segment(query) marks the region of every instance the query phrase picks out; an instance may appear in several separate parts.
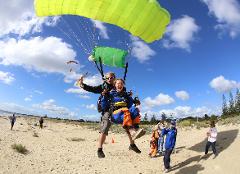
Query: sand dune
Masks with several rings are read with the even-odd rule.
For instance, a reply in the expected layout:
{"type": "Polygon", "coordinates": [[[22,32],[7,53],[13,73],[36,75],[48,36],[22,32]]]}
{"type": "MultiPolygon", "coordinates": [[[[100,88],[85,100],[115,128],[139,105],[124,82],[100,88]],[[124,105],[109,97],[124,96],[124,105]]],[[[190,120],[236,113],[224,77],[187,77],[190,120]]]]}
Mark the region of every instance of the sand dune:
{"type": "MultiPolygon", "coordinates": [[[[104,150],[106,158],[99,160],[96,153],[97,147],[98,132],[91,130],[79,125],[62,123],[57,123],[50,121],[46,121],[44,129],[40,129],[33,125],[39,121],[32,118],[24,117],[18,118],[13,131],[10,131],[10,125],[8,120],[0,116],[0,173],[9,174],[28,173],[26,174],[39,173],[72,173],[76,174],[95,173],[102,173],[125,174],[123,173],[143,174],[162,173],[163,162],[162,157],[152,158],[148,158],[149,146],[149,134],[136,141],[136,143],[142,151],[141,155],[128,150],[129,143],[125,134],[116,134],[110,133],[104,146],[104,150]],[[18,153],[10,147],[15,143],[19,143],[25,146],[30,151],[25,155],[18,153]],[[113,137],[116,143],[110,142],[113,137]],[[34,132],[38,137],[33,136],[34,132]],[[71,140],[75,137],[75,141],[71,140]]],[[[240,170],[239,162],[240,158],[240,153],[239,149],[240,145],[239,125],[226,126],[217,126],[219,133],[217,148],[219,154],[217,158],[213,159],[213,155],[210,155],[203,159],[199,158],[203,153],[204,147],[206,142],[205,137],[207,129],[179,129],[177,138],[176,151],[172,156],[172,160],[171,164],[172,168],[169,173],[186,174],[207,173],[220,173],[237,174],[240,170]]]]}

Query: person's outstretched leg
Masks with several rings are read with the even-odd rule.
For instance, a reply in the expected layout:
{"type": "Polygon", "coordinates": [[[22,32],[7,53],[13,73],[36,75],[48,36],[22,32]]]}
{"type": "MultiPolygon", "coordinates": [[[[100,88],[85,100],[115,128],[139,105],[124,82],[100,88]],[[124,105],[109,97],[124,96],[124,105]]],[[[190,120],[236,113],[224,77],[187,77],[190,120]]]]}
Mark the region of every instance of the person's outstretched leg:
{"type": "Polygon", "coordinates": [[[133,140],[129,130],[127,127],[125,130],[128,136],[130,143],[129,150],[132,150],[137,153],[141,153],[141,152],[135,144],[134,140],[133,140]]]}

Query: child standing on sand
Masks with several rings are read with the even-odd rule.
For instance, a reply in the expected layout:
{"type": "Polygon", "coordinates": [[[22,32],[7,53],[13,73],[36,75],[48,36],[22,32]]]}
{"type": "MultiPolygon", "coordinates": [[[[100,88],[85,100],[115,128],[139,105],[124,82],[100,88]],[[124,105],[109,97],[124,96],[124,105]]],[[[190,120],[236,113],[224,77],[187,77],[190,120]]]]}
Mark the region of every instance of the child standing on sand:
{"type": "Polygon", "coordinates": [[[156,125],[153,130],[151,137],[150,146],[151,149],[149,155],[151,158],[156,157],[158,148],[158,140],[159,138],[158,125],[156,125]]]}
{"type": "Polygon", "coordinates": [[[212,148],[213,154],[214,152],[215,157],[217,156],[216,147],[215,148],[216,144],[217,134],[217,130],[215,126],[215,122],[213,121],[211,121],[210,126],[210,128],[208,132],[207,133],[208,140],[205,147],[205,155],[208,154],[209,147],[211,146],[212,148]]]}
{"type": "Polygon", "coordinates": [[[162,132],[163,132],[163,135],[166,135],[165,146],[165,151],[163,160],[164,164],[164,171],[165,173],[169,171],[170,167],[170,157],[172,152],[174,148],[175,147],[177,134],[176,123],[173,119],[171,122],[171,127],[166,129],[165,127],[162,132]]]}

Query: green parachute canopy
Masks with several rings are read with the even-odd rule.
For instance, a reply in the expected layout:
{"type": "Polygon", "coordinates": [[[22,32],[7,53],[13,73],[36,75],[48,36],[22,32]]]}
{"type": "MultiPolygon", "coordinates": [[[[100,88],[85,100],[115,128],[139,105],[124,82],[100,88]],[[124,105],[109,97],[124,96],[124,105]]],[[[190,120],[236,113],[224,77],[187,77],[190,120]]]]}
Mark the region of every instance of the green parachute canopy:
{"type": "Polygon", "coordinates": [[[157,0],[35,0],[35,9],[37,16],[44,16],[67,15],[78,15],[108,23],[116,25],[130,32],[132,35],[137,36],[149,43],[162,38],[166,28],[170,21],[170,15],[167,10],[161,7],[157,0]]]}
{"type": "Polygon", "coordinates": [[[125,68],[125,57],[127,56],[128,52],[120,49],[108,47],[95,47],[93,51],[93,53],[91,57],[94,60],[92,61],[100,62],[100,57],[101,59],[102,64],[110,66],[118,67],[123,68],[125,68]]]}

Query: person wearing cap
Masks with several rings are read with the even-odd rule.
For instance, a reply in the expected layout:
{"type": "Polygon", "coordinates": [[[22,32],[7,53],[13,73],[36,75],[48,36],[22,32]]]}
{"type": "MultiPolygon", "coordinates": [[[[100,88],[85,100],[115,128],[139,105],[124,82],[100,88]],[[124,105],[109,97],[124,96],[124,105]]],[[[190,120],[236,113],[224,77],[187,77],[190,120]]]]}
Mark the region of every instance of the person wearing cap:
{"type": "Polygon", "coordinates": [[[217,130],[215,126],[215,122],[213,121],[211,121],[210,126],[210,128],[208,132],[207,133],[208,140],[205,147],[205,155],[209,154],[208,153],[209,148],[211,145],[212,149],[213,153],[214,153],[215,157],[217,156],[216,147],[215,148],[216,144],[217,134],[217,130]]]}
{"type": "Polygon", "coordinates": [[[165,151],[163,160],[164,164],[164,172],[168,172],[168,171],[170,168],[170,157],[173,150],[175,146],[177,133],[176,124],[177,123],[173,120],[172,119],[170,128],[165,128],[162,130],[162,134],[165,135],[166,135],[165,144],[165,151]]]}

